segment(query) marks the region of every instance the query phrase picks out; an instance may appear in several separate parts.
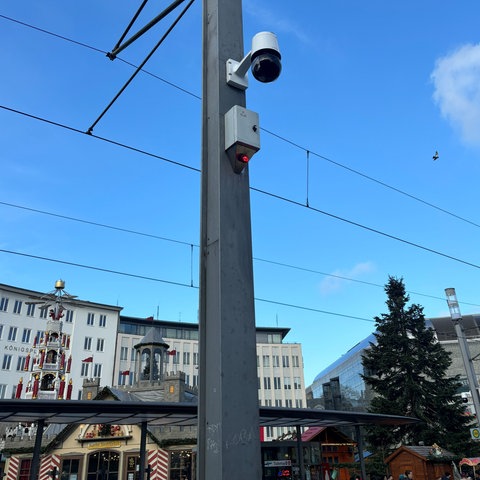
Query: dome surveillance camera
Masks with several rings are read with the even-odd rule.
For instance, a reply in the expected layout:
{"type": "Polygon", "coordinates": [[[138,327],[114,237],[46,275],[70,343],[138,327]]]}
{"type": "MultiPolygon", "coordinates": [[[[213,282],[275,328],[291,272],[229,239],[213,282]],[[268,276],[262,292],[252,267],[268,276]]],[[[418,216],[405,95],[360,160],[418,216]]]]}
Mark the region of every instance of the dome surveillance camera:
{"type": "Polygon", "coordinates": [[[255,35],[252,40],[251,59],[251,70],[254,77],[260,82],[267,83],[274,81],[279,77],[281,70],[281,56],[276,35],[271,32],[260,32],[255,35]]]}
{"type": "Polygon", "coordinates": [[[245,90],[248,86],[248,80],[247,73],[250,66],[253,75],[257,80],[264,83],[268,83],[277,79],[281,71],[281,58],[276,35],[271,32],[260,32],[255,35],[252,40],[252,49],[240,62],[230,58],[226,63],[226,80],[228,85],[238,89],[245,90]]]}

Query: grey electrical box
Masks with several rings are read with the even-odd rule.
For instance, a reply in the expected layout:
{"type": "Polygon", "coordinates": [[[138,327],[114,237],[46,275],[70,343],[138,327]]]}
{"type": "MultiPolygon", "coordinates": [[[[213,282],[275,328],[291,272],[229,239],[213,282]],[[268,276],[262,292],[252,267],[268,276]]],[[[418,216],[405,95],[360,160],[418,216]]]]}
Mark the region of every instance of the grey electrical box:
{"type": "Polygon", "coordinates": [[[236,105],[229,110],[225,115],[225,150],[228,151],[233,145],[244,148],[238,148],[236,153],[244,153],[250,157],[260,149],[259,118],[258,114],[243,107],[236,105]]]}

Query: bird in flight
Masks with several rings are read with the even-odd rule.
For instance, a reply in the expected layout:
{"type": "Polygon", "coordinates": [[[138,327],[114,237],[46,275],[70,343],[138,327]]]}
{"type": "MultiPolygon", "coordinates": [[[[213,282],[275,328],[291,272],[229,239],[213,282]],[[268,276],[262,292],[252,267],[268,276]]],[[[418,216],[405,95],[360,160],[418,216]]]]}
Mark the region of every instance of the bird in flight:
{"type": "Polygon", "coordinates": [[[433,158],[434,161],[436,161],[439,157],[438,151],[436,151],[432,158],[433,158]]]}

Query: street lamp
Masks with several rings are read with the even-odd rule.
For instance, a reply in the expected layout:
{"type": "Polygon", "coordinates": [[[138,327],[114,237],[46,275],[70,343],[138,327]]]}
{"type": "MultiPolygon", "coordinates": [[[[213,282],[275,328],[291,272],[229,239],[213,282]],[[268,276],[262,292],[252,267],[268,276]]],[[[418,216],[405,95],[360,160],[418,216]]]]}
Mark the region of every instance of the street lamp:
{"type": "Polygon", "coordinates": [[[480,401],[479,388],[476,374],[474,368],[467,341],[462,324],[462,319],[457,298],[456,293],[454,288],[446,288],[445,293],[447,298],[447,302],[452,320],[454,322],[455,330],[458,340],[466,372],[467,378],[473,401],[477,423],[480,427],[479,419],[480,413],[480,401]]]}

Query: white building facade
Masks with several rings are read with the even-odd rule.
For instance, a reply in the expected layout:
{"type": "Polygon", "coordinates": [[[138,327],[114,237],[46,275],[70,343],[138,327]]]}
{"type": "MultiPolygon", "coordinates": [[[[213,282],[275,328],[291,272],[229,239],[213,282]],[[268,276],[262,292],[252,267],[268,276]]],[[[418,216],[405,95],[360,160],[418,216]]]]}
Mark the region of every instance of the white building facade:
{"type": "MultiPolygon", "coordinates": [[[[199,361],[198,324],[138,318],[121,316],[116,349],[115,382],[113,386],[132,385],[135,381],[135,347],[152,327],[160,329],[163,340],[169,345],[166,367],[167,372],[184,372],[186,384],[198,388],[199,361]]],[[[303,357],[301,343],[282,343],[290,330],[286,328],[278,328],[256,327],[257,357],[257,382],[259,405],[264,406],[295,408],[306,408],[303,357]]],[[[284,429],[269,427],[264,432],[265,440],[272,440],[286,433],[284,429]]]]}
{"type": "MultiPolygon", "coordinates": [[[[69,352],[71,356],[71,368],[69,377],[72,381],[72,399],[79,399],[81,394],[83,378],[98,377],[104,385],[112,385],[115,362],[112,345],[116,340],[121,307],[100,304],[79,300],[70,302],[66,302],[61,323],[62,332],[70,336],[71,340],[69,352]]],[[[27,381],[33,366],[32,361],[27,365],[27,356],[33,354],[35,339],[38,344],[45,333],[48,321],[48,308],[40,308],[49,303],[45,293],[0,284],[0,398],[14,398],[19,380],[27,381]]]]}

